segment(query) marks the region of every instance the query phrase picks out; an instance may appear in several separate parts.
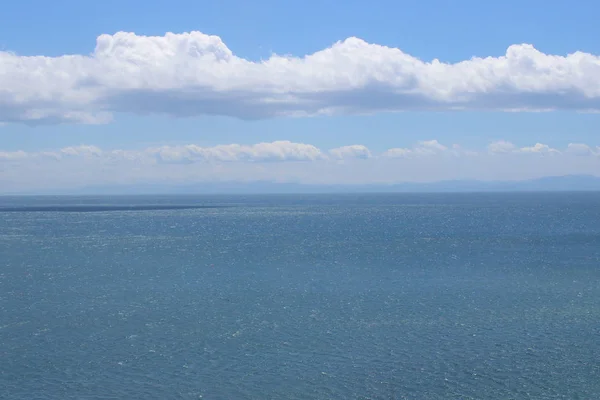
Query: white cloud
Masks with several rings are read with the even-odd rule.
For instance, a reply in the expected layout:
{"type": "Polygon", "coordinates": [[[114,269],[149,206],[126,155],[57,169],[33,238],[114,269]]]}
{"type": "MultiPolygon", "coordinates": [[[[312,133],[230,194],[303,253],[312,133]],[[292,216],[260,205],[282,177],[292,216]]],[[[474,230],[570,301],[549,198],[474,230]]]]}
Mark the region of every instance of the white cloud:
{"type": "Polygon", "coordinates": [[[373,157],[370,151],[365,145],[351,145],[347,146],[343,146],[338,148],[331,149],[329,152],[330,156],[336,159],[340,160],[349,158],[362,159],[367,159],[373,157]]]}
{"type": "Polygon", "coordinates": [[[21,150],[17,151],[9,152],[0,151],[0,161],[20,160],[28,157],[28,153],[25,152],[21,150]]]}
{"type": "Polygon", "coordinates": [[[547,154],[553,155],[558,154],[560,154],[560,151],[550,147],[548,145],[540,143],[536,143],[534,146],[528,147],[523,147],[517,150],[520,152],[524,153],[547,154]]]}
{"type": "Polygon", "coordinates": [[[60,150],[60,155],[70,156],[93,157],[99,157],[103,155],[103,151],[99,148],[95,146],[85,145],[80,145],[78,146],[73,146],[64,148],[60,150]]]}
{"type": "Polygon", "coordinates": [[[408,157],[413,154],[413,150],[406,148],[392,148],[385,151],[382,155],[383,157],[392,158],[401,158],[408,157]]]}
{"type": "Polygon", "coordinates": [[[559,150],[552,148],[546,144],[538,143],[532,146],[518,147],[510,142],[504,141],[500,141],[492,142],[488,147],[488,151],[493,154],[503,154],[516,153],[529,154],[552,155],[557,155],[561,153],[559,150]]]}
{"type": "MultiPolygon", "coordinates": [[[[124,161],[154,163],[179,163],[184,164],[200,162],[225,163],[253,163],[334,161],[348,159],[363,159],[428,158],[433,155],[472,156],[484,156],[486,152],[466,150],[457,144],[448,147],[435,140],[418,141],[412,148],[391,148],[378,154],[373,154],[369,148],[364,145],[347,145],[325,151],[313,145],[288,141],[265,142],[251,145],[227,144],[205,147],[194,144],[154,147],[137,150],[129,150],[121,149],[105,150],[93,145],[83,145],[71,146],[52,151],[26,152],[21,150],[12,152],[0,151],[0,160],[28,162],[26,160],[51,158],[58,161],[79,160],[124,161]]],[[[519,147],[507,141],[498,141],[490,144],[487,148],[487,153],[522,154],[542,154],[590,156],[600,155],[600,147],[594,147],[581,143],[570,143],[564,152],[541,143],[530,146],[519,147]]]]}
{"type": "MultiPolygon", "coordinates": [[[[383,157],[392,158],[397,158],[412,157],[438,155],[447,153],[451,150],[447,146],[443,145],[436,140],[419,141],[413,148],[393,148],[389,149],[382,154],[383,157]]],[[[463,153],[462,149],[457,145],[453,146],[452,154],[458,154],[463,153]]]]}
{"type": "Polygon", "coordinates": [[[209,115],[225,115],[243,118],[264,118],[282,115],[308,115],[409,110],[484,110],[527,111],[560,109],[594,112],[600,111],[600,56],[576,51],[565,56],[545,54],[526,44],[511,45],[502,57],[473,58],[453,64],[433,60],[429,62],[418,59],[397,49],[374,44],[352,37],[305,57],[274,55],[265,61],[257,62],[238,57],[218,37],[196,32],[149,37],[123,32],[112,35],[102,35],[97,38],[95,50],[89,55],[67,55],[58,57],[22,56],[9,52],[0,52],[0,122],[51,123],[67,122],[102,123],[109,121],[113,112],[127,112],[140,114],[159,113],[177,116],[209,115]]]}
{"type": "Polygon", "coordinates": [[[569,143],[567,148],[567,152],[573,154],[581,156],[598,155],[600,156],[600,146],[595,149],[588,145],[583,143],[569,143]]]}
{"type": "Polygon", "coordinates": [[[180,146],[165,146],[158,148],[147,149],[144,153],[155,157],[162,162],[189,163],[199,161],[238,162],[242,161],[251,162],[290,161],[313,161],[323,157],[321,150],[312,145],[287,141],[277,141],[270,143],[261,143],[253,145],[242,145],[238,144],[220,145],[212,147],[201,147],[193,144],[180,146]]]}
{"type": "Polygon", "coordinates": [[[108,155],[110,159],[115,160],[137,161],[141,161],[143,153],[132,150],[128,150],[116,149],[109,152],[108,155]]]}
{"type": "Polygon", "coordinates": [[[493,146],[477,151],[467,151],[456,145],[448,147],[435,140],[420,141],[410,148],[394,148],[374,154],[364,145],[343,146],[327,151],[310,144],[279,141],[250,145],[232,144],[204,147],[193,144],[136,149],[103,149],[89,145],[73,146],[55,150],[34,152],[16,151],[0,151],[0,193],[17,190],[147,182],[183,183],[232,180],[251,181],[264,180],[286,182],[321,183],[384,183],[465,179],[503,180],[508,179],[525,179],[551,175],[584,174],[598,175],[600,170],[600,148],[582,144],[571,144],[562,152],[545,144],[538,143],[532,146],[518,147],[507,142],[496,142],[497,148],[505,149],[502,156],[497,156],[493,146]],[[555,157],[540,157],[539,154],[553,154],[555,157]]]}
{"type": "Polygon", "coordinates": [[[516,150],[516,146],[513,144],[509,142],[505,141],[498,141],[491,143],[488,147],[489,152],[495,154],[504,154],[513,152],[516,150]]]}
{"type": "Polygon", "coordinates": [[[441,144],[436,140],[429,140],[425,141],[420,141],[413,151],[419,154],[428,155],[438,154],[444,152],[449,149],[447,147],[441,144]]]}

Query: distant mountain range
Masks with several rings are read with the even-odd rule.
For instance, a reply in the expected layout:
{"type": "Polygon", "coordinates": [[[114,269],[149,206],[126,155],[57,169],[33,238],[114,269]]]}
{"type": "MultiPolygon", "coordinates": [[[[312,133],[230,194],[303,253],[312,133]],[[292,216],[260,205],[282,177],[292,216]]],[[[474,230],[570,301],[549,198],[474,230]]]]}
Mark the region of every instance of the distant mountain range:
{"type": "Polygon", "coordinates": [[[440,192],[444,193],[457,192],[514,192],[537,191],[600,191],[600,177],[585,175],[569,175],[518,181],[484,181],[466,180],[444,181],[425,183],[402,183],[386,185],[382,184],[330,185],[267,182],[263,181],[253,182],[221,182],[178,185],[156,184],[145,184],[102,186],[93,186],[76,189],[21,193],[18,194],[44,194],[105,195],[109,194],[120,195],[147,194],[261,194],[326,193],[406,193],[415,192],[427,193],[440,192]]]}

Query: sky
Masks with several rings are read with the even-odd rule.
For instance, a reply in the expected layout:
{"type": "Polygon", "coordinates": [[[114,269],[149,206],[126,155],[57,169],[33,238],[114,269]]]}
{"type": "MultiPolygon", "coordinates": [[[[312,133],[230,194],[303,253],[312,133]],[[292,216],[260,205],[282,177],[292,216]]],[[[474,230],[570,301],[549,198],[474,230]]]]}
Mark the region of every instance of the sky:
{"type": "Polygon", "coordinates": [[[387,183],[462,179],[517,180],[568,174],[600,175],[600,47],[597,2],[519,1],[490,2],[474,1],[239,1],[104,1],[100,2],[24,0],[3,4],[0,14],[0,193],[153,182],[264,181],[307,183],[387,183]]]}

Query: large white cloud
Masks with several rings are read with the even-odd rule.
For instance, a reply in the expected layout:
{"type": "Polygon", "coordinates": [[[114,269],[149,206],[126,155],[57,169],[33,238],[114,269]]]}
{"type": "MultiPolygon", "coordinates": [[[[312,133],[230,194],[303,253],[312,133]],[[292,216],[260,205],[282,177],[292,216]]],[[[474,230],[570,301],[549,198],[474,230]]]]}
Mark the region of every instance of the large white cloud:
{"type": "Polygon", "coordinates": [[[512,45],[502,57],[473,58],[452,64],[434,60],[430,62],[418,59],[397,49],[369,43],[354,37],[335,43],[331,47],[303,57],[274,55],[265,61],[257,62],[237,57],[218,37],[195,32],[152,37],[120,32],[113,35],[102,35],[97,38],[95,50],[89,55],[67,55],[58,57],[22,56],[9,52],[0,52],[0,122],[53,123],[63,122],[100,123],[109,121],[113,112],[127,112],[140,114],[161,113],[175,116],[222,115],[253,119],[284,115],[308,115],[408,110],[547,110],[560,109],[586,111],[600,111],[600,56],[579,52],[561,56],[545,54],[526,44],[512,45]]]}

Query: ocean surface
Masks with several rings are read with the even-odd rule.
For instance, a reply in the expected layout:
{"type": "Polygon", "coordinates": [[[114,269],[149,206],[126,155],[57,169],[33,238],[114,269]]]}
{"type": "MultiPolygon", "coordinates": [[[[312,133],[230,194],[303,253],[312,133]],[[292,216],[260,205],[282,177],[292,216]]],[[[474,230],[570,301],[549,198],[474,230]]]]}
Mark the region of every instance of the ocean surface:
{"type": "Polygon", "coordinates": [[[448,194],[126,197],[0,197],[0,399],[598,399],[600,395],[600,193],[522,193],[518,194],[448,194]]]}

